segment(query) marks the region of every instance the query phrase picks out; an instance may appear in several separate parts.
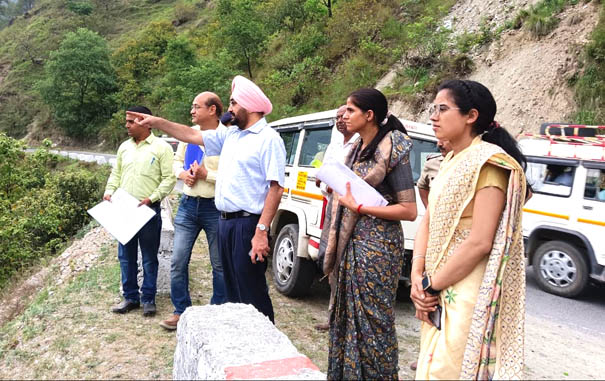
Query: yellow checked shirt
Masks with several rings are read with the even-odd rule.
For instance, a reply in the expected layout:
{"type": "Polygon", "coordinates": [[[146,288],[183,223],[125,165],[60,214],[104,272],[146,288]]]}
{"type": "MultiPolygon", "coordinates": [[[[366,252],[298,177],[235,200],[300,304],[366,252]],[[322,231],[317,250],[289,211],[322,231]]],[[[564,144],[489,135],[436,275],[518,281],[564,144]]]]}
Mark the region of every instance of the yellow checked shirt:
{"type": "Polygon", "coordinates": [[[166,197],[172,190],[176,182],[172,170],[173,150],[167,142],[151,134],[146,139],[137,145],[132,137],[121,144],[117,153],[117,162],[111,173],[106,187],[105,194],[113,194],[117,188],[121,188],[139,200],[143,200],[148,197],[154,203],[166,197]]]}
{"type": "MultiPolygon", "coordinates": [[[[214,198],[215,194],[215,185],[218,168],[219,156],[204,156],[202,161],[207,170],[207,175],[206,180],[198,179],[192,187],[183,184],[183,193],[189,196],[195,197],[214,198]]],[[[188,143],[180,142],[174,156],[173,167],[173,173],[177,178],[183,170],[185,154],[188,143]]],[[[221,122],[216,129],[227,129],[221,122]]],[[[195,126],[190,127],[199,131],[199,126],[195,125],[195,126]]],[[[203,145],[201,149],[205,152],[203,145]]]]}

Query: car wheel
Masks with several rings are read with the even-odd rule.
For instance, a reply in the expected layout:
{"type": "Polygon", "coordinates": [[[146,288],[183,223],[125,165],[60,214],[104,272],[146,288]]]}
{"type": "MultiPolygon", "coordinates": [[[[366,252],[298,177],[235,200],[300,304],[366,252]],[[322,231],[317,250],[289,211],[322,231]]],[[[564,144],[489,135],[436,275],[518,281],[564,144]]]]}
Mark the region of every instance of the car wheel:
{"type": "Polygon", "coordinates": [[[298,248],[298,224],[288,224],[281,229],[274,246],[272,265],[275,287],[281,293],[288,296],[301,296],[308,292],[316,274],[316,268],[314,264],[311,260],[297,256],[298,248]]]}
{"type": "Polygon", "coordinates": [[[588,266],[585,259],[581,254],[576,247],[562,241],[549,241],[538,247],[534,254],[532,262],[535,276],[539,285],[544,291],[557,295],[570,298],[580,295],[585,289],[588,283],[588,266]]]}

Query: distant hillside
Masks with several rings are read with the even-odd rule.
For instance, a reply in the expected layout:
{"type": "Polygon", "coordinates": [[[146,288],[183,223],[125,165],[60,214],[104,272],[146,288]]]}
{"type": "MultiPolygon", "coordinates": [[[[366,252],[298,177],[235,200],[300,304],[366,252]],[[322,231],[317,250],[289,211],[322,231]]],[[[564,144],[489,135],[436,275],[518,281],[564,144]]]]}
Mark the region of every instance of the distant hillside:
{"type": "Polygon", "coordinates": [[[275,104],[271,119],[331,108],[343,103],[348,93],[359,87],[380,85],[400,115],[423,120],[422,112],[440,81],[452,77],[472,77],[483,81],[491,87],[501,107],[504,123],[516,130],[531,128],[534,121],[559,118],[580,123],[603,123],[605,27],[602,2],[595,0],[512,0],[487,3],[479,0],[229,0],[123,0],[31,0],[33,7],[0,30],[0,132],[34,141],[49,137],[60,144],[91,146],[100,144],[111,150],[124,138],[123,109],[133,104],[146,104],[157,114],[185,123],[189,121],[188,111],[191,100],[199,91],[214,90],[227,102],[230,80],[236,73],[251,77],[262,86],[275,104]],[[523,75],[530,71],[532,86],[547,94],[535,93],[530,104],[522,103],[528,98],[514,82],[528,83],[523,75]],[[502,68],[515,68],[520,62],[515,53],[525,47],[537,57],[524,68],[505,72],[502,68]],[[565,68],[555,70],[556,87],[539,81],[554,81],[540,71],[550,72],[563,56],[565,68]],[[562,48],[547,60],[539,52],[548,45],[562,48]],[[552,102],[559,94],[572,100],[568,103],[552,102]],[[515,120],[515,114],[531,115],[524,120],[515,120]],[[514,94],[524,95],[516,102],[514,94]]]}

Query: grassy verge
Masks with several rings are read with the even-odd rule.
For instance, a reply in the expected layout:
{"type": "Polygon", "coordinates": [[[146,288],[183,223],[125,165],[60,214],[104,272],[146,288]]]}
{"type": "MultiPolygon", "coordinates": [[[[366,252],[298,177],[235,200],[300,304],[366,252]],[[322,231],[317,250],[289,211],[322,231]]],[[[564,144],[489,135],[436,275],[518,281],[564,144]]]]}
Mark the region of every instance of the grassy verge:
{"type": "MultiPolygon", "coordinates": [[[[119,301],[119,268],[116,244],[109,244],[102,248],[94,266],[61,284],[57,282],[60,265],[51,268],[45,284],[22,313],[0,328],[0,378],[101,379],[167,379],[172,377],[172,364],[176,339],[175,334],[159,327],[158,323],[169,316],[173,309],[168,295],[157,297],[158,315],[152,318],[143,318],[139,309],[123,316],[109,312],[110,306],[119,301]]],[[[310,295],[301,300],[283,296],[274,290],[270,268],[267,277],[275,312],[277,328],[286,334],[301,353],[306,355],[325,372],[328,364],[328,334],[314,330],[314,324],[326,321],[329,290],[325,282],[314,284],[310,295]]],[[[190,266],[190,289],[193,305],[208,304],[212,288],[212,274],[203,233],[194,248],[190,266]]],[[[399,303],[396,308],[398,336],[400,343],[401,377],[410,378],[414,375],[407,366],[418,353],[418,328],[409,303],[399,303]]]]}

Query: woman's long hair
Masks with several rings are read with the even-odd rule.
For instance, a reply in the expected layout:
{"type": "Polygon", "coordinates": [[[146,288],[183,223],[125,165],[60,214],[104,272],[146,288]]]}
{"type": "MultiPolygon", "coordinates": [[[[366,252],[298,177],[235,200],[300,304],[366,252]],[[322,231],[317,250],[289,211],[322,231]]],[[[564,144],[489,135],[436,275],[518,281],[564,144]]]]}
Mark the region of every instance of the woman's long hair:
{"type": "Polygon", "coordinates": [[[526,159],[520,150],[516,141],[511,135],[494,120],[497,108],[496,103],[490,91],[483,85],[475,81],[454,79],[446,81],[439,86],[438,91],[447,90],[461,113],[467,114],[472,109],[476,109],[479,115],[472,127],[472,130],[475,135],[482,135],[482,139],[487,142],[495,144],[499,146],[512,157],[525,169],[526,167],[526,159]]]}
{"type": "Polygon", "coordinates": [[[388,103],[386,98],[383,93],[378,90],[371,88],[362,88],[351,93],[348,98],[355,106],[366,112],[370,110],[374,111],[374,116],[378,129],[378,133],[360,154],[360,161],[365,161],[373,157],[376,149],[381,140],[391,131],[398,130],[406,134],[408,133],[405,128],[398,118],[393,115],[387,115],[388,111],[388,103]]]}

